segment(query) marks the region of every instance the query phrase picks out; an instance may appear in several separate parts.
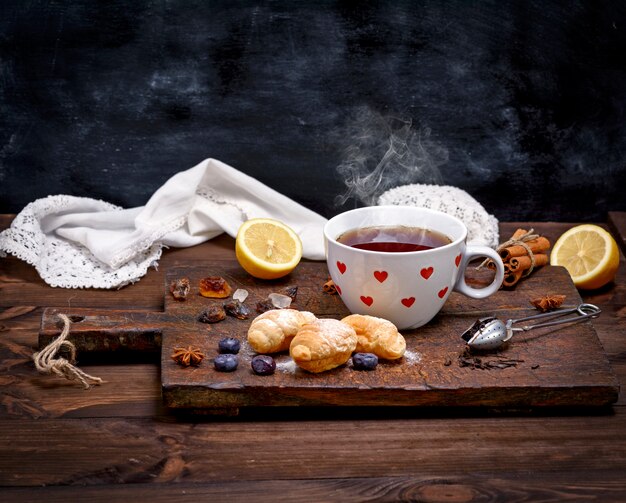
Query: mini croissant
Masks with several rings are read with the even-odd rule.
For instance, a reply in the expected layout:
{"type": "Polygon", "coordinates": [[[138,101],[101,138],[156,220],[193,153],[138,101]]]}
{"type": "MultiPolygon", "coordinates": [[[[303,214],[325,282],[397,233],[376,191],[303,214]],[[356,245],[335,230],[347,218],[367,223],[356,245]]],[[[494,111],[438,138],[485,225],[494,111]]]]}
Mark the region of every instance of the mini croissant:
{"type": "Polygon", "coordinates": [[[297,365],[310,372],[316,373],[325,371],[340,366],[348,361],[357,344],[357,337],[355,332],[350,326],[335,319],[319,319],[305,325],[301,328],[291,342],[290,349],[290,355],[297,365]]]}
{"type": "Polygon", "coordinates": [[[255,318],[250,325],[248,332],[248,341],[253,350],[263,354],[284,351],[288,349],[291,341],[301,327],[307,323],[313,322],[316,318],[312,313],[305,311],[300,311],[292,309],[273,309],[263,313],[255,318]]]}
{"type": "Polygon", "coordinates": [[[400,358],[404,355],[406,348],[406,342],[404,338],[398,331],[395,325],[389,321],[384,319],[367,315],[352,314],[340,320],[344,323],[352,327],[356,332],[358,341],[356,351],[361,352],[372,353],[381,358],[391,360],[400,358]]]}

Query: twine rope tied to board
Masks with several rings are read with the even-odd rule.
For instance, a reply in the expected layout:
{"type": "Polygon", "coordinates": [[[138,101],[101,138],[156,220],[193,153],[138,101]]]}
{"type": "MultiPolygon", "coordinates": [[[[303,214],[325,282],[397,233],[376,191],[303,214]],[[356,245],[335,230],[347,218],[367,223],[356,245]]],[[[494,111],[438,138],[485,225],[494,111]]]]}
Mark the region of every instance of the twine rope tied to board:
{"type": "MultiPolygon", "coordinates": [[[[527,276],[531,274],[536,264],[534,253],[531,248],[526,242],[539,238],[539,234],[535,234],[532,228],[530,230],[518,236],[512,237],[508,240],[502,243],[496,248],[496,252],[500,253],[503,250],[509,247],[518,245],[523,247],[527,252],[531,263],[529,268],[524,272],[523,277],[527,276]]],[[[489,263],[492,259],[485,259],[476,269],[480,269],[489,263]]]]}
{"type": "Polygon", "coordinates": [[[57,316],[62,320],[64,325],[61,334],[42,350],[33,354],[33,360],[38,371],[43,374],[54,374],[72,381],[76,380],[80,381],[85,389],[89,389],[93,385],[99,385],[104,382],[101,378],[90,375],[75,366],[76,349],[73,343],[67,340],[70,331],[71,321],[67,315],[60,313],[57,316]],[[55,358],[56,355],[63,347],[70,352],[70,359],[59,357],[55,358]]]}

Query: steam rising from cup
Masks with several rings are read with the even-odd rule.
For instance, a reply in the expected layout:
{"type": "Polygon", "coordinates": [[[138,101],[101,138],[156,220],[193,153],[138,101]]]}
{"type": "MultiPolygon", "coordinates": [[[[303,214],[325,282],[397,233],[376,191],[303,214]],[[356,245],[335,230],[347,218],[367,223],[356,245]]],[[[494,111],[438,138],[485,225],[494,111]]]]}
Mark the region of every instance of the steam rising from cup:
{"type": "Polygon", "coordinates": [[[396,186],[414,183],[441,184],[442,178],[439,167],[448,161],[448,151],[430,138],[431,132],[429,128],[414,129],[411,118],[385,117],[365,107],[358,110],[354,118],[348,125],[345,138],[348,143],[344,159],[337,169],[346,186],[346,191],[336,197],[335,202],[339,207],[351,199],[368,206],[377,204],[378,197],[387,190],[396,186]]]}

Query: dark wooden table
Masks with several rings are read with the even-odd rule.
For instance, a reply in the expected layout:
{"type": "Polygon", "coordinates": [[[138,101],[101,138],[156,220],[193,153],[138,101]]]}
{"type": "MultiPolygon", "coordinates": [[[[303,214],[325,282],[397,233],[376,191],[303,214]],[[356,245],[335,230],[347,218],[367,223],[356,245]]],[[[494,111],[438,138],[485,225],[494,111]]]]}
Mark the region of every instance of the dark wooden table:
{"type": "MultiPolygon", "coordinates": [[[[12,257],[0,259],[0,501],[169,501],[186,498],[193,501],[236,501],[254,498],[260,501],[562,501],[570,499],[626,501],[626,403],[623,387],[618,402],[611,408],[513,410],[430,408],[290,408],[245,410],[237,417],[219,417],[168,411],[161,404],[159,354],[147,354],[137,360],[80,360],[79,367],[106,380],[106,384],[85,391],[75,383],[36,373],[31,357],[36,345],[42,311],[46,307],[76,307],[162,310],[164,270],[169,266],[234,256],[234,240],[225,235],[195,248],[165,251],[158,271],[153,270],[137,284],[115,291],[53,289],[44,284],[33,268],[12,257]]],[[[600,305],[604,314],[593,323],[620,383],[626,383],[626,269],[622,263],[615,283],[593,293],[583,293],[584,300],[600,305]]],[[[530,226],[553,240],[573,224],[561,223],[502,223],[502,235],[508,235],[520,225],[530,226]]],[[[626,213],[610,213],[606,224],[623,248],[626,243],[626,213]]],[[[0,229],[10,225],[11,215],[0,216],[0,229]]]]}

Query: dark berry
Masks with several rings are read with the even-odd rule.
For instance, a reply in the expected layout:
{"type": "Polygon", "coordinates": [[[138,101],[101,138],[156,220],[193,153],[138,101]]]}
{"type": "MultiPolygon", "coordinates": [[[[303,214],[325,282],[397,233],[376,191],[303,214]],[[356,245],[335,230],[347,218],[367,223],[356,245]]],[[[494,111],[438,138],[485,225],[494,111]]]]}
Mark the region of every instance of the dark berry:
{"type": "Polygon", "coordinates": [[[220,340],[218,344],[219,352],[225,354],[235,354],[239,353],[240,349],[240,344],[239,340],[231,337],[227,337],[220,340]]]}
{"type": "Polygon", "coordinates": [[[274,359],[270,356],[266,355],[260,355],[254,357],[251,361],[251,365],[254,372],[259,375],[269,375],[273,374],[276,368],[276,364],[274,359]]]}
{"type": "Polygon", "coordinates": [[[353,362],[353,368],[357,370],[374,370],[378,363],[378,357],[371,353],[355,353],[352,358],[353,362]]]}
{"type": "Polygon", "coordinates": [[[215,369],[222,372],[230,372],[236,370],[238,363],[238,357],[232,354],[220,354],[215,358],[214,363],[215,369]]]}

